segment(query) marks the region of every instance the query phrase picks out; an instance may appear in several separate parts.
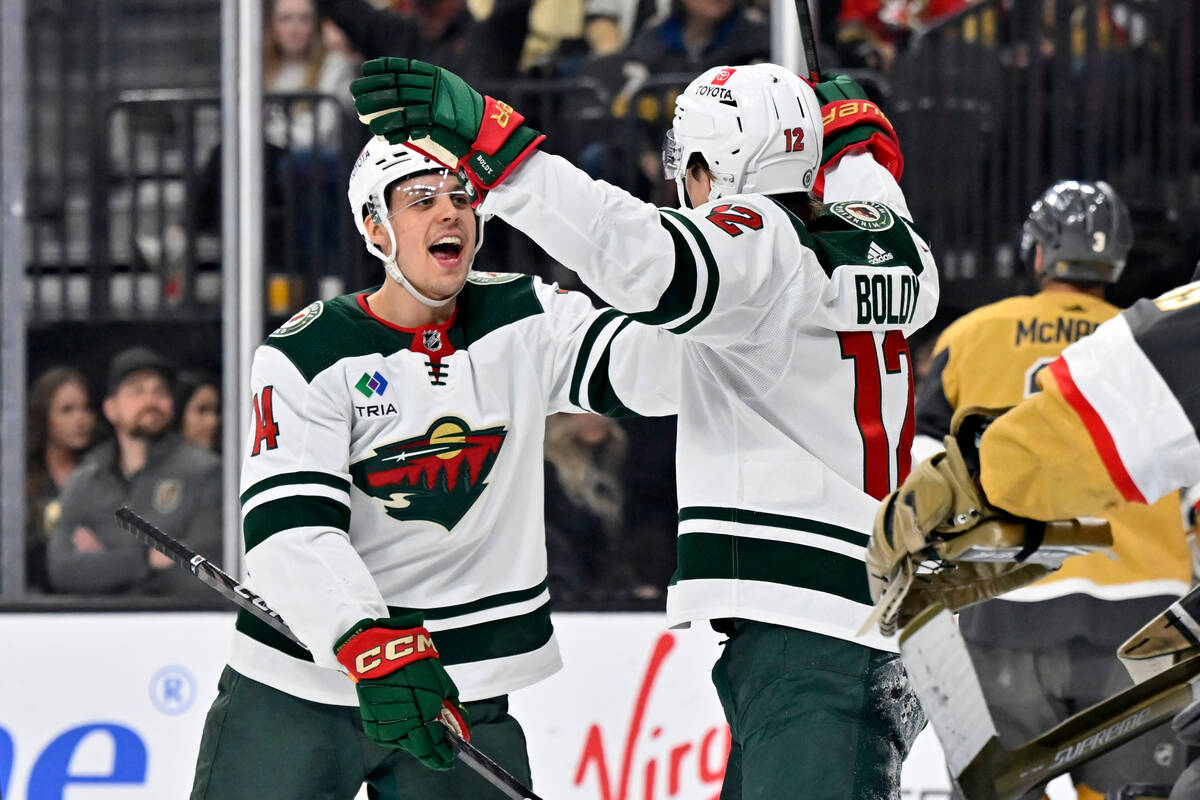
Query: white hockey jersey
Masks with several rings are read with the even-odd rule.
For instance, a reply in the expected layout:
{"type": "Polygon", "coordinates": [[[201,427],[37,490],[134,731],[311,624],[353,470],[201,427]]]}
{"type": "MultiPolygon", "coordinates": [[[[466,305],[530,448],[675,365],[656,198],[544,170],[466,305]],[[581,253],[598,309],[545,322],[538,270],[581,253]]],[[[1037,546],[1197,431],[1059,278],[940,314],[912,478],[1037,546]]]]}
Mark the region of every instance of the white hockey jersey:
{"type": "Polygon", "coordinates": [[[366,291],[309,306],[278,329],[257,349],[252,366],[253,414],[240,478],[248,585],[275,609],[309,649],[301,648],[244,612],[239,616],[230,666],[244,675],[304,699],[357,706],[355,691],[334,658],[333,642],[356,622],[419,609],[463,701],[491,697],[526,686],[558,670],[560,661],[550,622],[543,512],[543,435],[546,415],[559,411],[622,412],[626,405],[645,415],[676,413],[679,374],[677,340],[657,329],[633,323],[613,310],[595,310],[586,297],[516,274],[472,273],[447,324],[419,329],[398,329],[371,313],[366,291]]]}
{"type": "Polygon", "coordinates": [[[777,202],[761,194],[725,197],[694,210],[659,209],[582,173],[560,158],[538,152],[488,195],[481,207],[525,232],[608,302],[640,321],[661,326],[684,339],[677,454],[679,510],[678,566],[666,601],[670,624],[737,616],[801,628],[893,651],[896,646],[876,634],[854,639],[871,609],[863,559],[878,501],[907,474],[913,431],[912,365],[905,337],[933,317],[938,297],[937,271],[927,244],[912,226],[899,185],[868,154],[848,155],[826,176],[826,211],[809,228],[777,202]]]}

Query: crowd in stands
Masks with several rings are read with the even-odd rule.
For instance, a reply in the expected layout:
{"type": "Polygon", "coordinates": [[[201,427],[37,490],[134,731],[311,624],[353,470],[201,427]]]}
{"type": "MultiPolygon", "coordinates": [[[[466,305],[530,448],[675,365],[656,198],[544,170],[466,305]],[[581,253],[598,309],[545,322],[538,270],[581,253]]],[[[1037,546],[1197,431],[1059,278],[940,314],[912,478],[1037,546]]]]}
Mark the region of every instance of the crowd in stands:
{"type": "MultiPolygon", "coordinates": [[[[587,79],[598,90],[569,109],[583,124],[573,140],[556,122],[548,149],[562,152],[590,171],[663,206],[677,203],[674,188],[661,177],[660,140],[670,120],[674,92],[708,66],[770,59],[769,0],[270,0],[264,18],[263,89],[274,98],[264,108],[267,273],[297,264],[325,279],[305,285],[288,276],[283,293],[270,292],[269,317],[285,318],[310,300],[341,293],[343,269],[362,254],[357,239],[340,240],[332,233],[345,223],[346,154],[356,152],[362,136],[346,88],[364,58],[401,54],[436,62],[479,84],[532,79],[587,79]]],[[[198,550],[220,560],[220,481],[218,459],[221,419],[219,383],[211,376],[177,369],[150,350],[136,349],[114,358],[98,424],[91,391],[83,374],[65,365],[46,370],[29,386],[26,572],[30,590],[53,593],[153,594],[194,591],[198,584],[115,528],[111,510],[128,502],[198,550]]],[[[674,420],[613,420],[587,415],[558,415],[548,420],[546,442],[547,531],[551,588],[560,600],[587,600],[598,586],[624,597],[659,599],[674,567],[674,420]]],[[[973,5],[975,0],[815,0],[821,60],[826,69],[872,70],[884,79],[895,66],[898,53],[925,30],[973,5]]],[[[220,149],[211,152],[196,185],[191,206],[199,230],[217,231],[220,214],[220,149]]],[[[514,263],[503,224],[491,225],[481,269],[537,271],[579,289],[567,273],[514,263]]],[[[918,379],[925,373],[938,330],[933,326],[912,342],[918,379]]]]}
{"type": "Polygon", "coordinates": [[[31,383],[27,424],[27,531],[26,535],[27,585],[31,591],[75,595],[172,595],[205,599],[206,588],[176,567],[168,557],[149,549],[118,527],[113,512],[126,504],[201,553],[219,561],[221,550],[221,469],[217,451],[220,431],[219,386],[215,380],[195,372],[178,373],[174,364],[148,347],[136,346],[119,352],[110,362],[103,401],[104,435],[100,436],[88,381],[73,367],[53,366],[31,383]]]}
{"type": "MultiPolygon", "coordinates": [[[[221,561],[220,381],[203,371],[178,369],[171,361],[148,347],[136,346],[120,351],[109,364],[99,423],[87,377],[72,366],[50,366],[31,382],[28,395],[26,479],[26,585],[30,593],[83,596],[173,596],[205,601],[209,589],[118,527],[112,512],[125,504],[215,563],[221,561]]],[[[546,421],[547,542],[551,589],[566,602],[588,602],[600,597],[649,600],[660,599],[673,567],[674,522],[673,420],[649,419],[617,420],[590,414],[557,414],[546,421]]]]}

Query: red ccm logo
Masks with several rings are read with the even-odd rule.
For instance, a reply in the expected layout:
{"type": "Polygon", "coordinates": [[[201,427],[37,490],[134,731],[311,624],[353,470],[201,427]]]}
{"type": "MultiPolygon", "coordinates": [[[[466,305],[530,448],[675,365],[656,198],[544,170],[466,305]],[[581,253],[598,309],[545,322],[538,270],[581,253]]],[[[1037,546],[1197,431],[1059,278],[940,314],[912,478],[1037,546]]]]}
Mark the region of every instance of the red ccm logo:
{"type": "Polygon", "coordinates": [[[716,74],[710,84],[723,86],[732,76],[737,70],[733,68],[723,68],[716,74]]]}

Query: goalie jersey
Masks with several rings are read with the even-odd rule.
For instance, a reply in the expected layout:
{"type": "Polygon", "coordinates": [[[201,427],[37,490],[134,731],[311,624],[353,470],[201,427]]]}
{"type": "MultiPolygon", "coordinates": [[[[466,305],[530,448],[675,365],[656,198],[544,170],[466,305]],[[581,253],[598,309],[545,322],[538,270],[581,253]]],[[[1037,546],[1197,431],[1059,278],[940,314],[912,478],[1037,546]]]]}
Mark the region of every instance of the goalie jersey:
{"type": "MultiPolygon", "coordinates": [[[[1005,594],[999,603],[965,610],[960,620],[967,635],[1030,645],[1035,641],[1065,638],[1072,625],[1081,627],[1080,636],[1109,636],[1103,643],[1122,638],[1163,602],[1163,597],[1183,595],[1190,581],[1190,560],[1180,518],[1177,494],[1151,505],[1125,503],[1105,514],[1113,530],[1113,552],[1074,557],[1041,581],[1005,594]],[[1016,609],[1006,603],[1056,600],[1054,615],[1044,606],[1016,609]],[[1098,614],[1120,617],[1102,631],[1085,620],[1098,614]],[[1142,602],[1115,606],[1110,601],[1136,600],[1142,602]],[[1051,621],[1030,627],[1038,619],[1051,621]]],[[[1015,296],[977,309],[954,321],[938,339],[931,367],[917,403],[918,445],[925,436],[940,449],[955,410],[971,406],[1006,408],[1039,391],[1037,379],[1069,344],[1089,336],[1120,310],[1098,297],[1075,291],[1043,291],[1031,296],[1015,296]]],[[[929,455],[918,446],[914,459],[929,455]]]]}
{"type": "Polygon", "coordinates": [[[1038,377],[1042,392],[1001,417],[984,434],[981,446],[981,479],[990,502],[1013,513],[1037,519],[1058,519],[1102,513],[1125,502],[1153,502],[1178,488],[1200,483],[1200,372],[1196,368],[1200,345],[1200,283],[1194,281],[1153,300],[1140,300],[1090,337],[1071,346],[1038,377]]]}
{"type": "Polygon", "coordinates": [[[809,630],[890,651],[896,646],[875,633],[854,638],[871,610],[863,558],[879,500],[907,474],[914,426],[911,363],[905,336],[932,318],[939,297],[936,269],[929,247],[911,223],[902,193],[890,175],[867,154],[847,155],[826,175],[825,209],[809,227],[768,195],[730,195],[695,209],[658,209],[585,175],[560,158],[539,151],[486,197],[480,211],[501,217],[530,236],[613,306],[682,339],[682,377],[677,452],[679,512],[678,565],[666,600],[669,625],[735,616],[809,630]]]}
{"type": "Polygon", "coordinates": [[[242,471],[241,494],[248,585],[276,610],[307,648],[301,648],[245,612],[239,614],[230,666],[241,674],[307,700],[357,706],[353,684],[341,673],[331,648],[337,638],[359,620],[420,611],[463,701],[498,696],[537,681],[559,669],[560,660],[550,621],[543,512],[543,435],[546,415],[559,411],[675,413],[678,388],[678,346],[671,336],[606,310],[595,310],[587,298],[517,274],[471,273],[449,321],[439,326],[402,330],[373,315],[365,292],[310,305],[273,333],[255,353],[252,370],[253,411],[242,471]]]}

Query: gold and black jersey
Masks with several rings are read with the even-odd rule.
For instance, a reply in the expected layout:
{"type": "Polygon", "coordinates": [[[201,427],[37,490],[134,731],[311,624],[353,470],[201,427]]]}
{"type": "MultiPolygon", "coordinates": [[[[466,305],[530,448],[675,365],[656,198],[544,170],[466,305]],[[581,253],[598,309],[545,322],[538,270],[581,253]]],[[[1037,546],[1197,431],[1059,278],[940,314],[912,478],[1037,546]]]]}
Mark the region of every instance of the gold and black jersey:
{"type": "Polygon", "coordinates": [[[954,410],[967,406],[1008,407],[1037,392],[1036,375],[1065,348],[1093,331],[1102,323],[1119,313],[1119,309],[1099,298],[1077,292],[1052,291],[1030,296],[1016,296],[980,308],[953,322],[938,339],[929,373],[923,383],[917,405],[917,433],[940,440],[948,431],[954,410]]]}
{"type": "MultiPolygon", "coordinates": [[[[917,401],[917,433],[939,439],[947,433],[954,410],[968,406],[1009,407],[1039,392],[1038,376],[1066,347],[1092,333],[1102,323],[1120,313],[1117,308],[1099,298],[1077,292],[1056,291],[1011,298],[978,309],[950,325],[936,343],[932,367],[917,401]]],[[[1172,493],[1151,506],[1122,502],[1107,516],[1113,528],[1115,559],[1104,553],[1068,559],[1062,568],[1044,580],[1005,596],[1005,600],[1027,602],[1052,600],[1065,611],[1103,601],[1111,614],[1119,613],[1109,601],[1127,601],[1176,596],[1185,591],[1189,580],[1189,560],[1179,512],[1179,493],[1172,493]]],[[[1008,602],[997,608],[994,604],[963,616],[964,632],[973,638],[1008,640],[1007,630],[1016,641],[1028,642],[1040,635],[1059,637],[1077,614],[1053,614],[1060,623],[1035,625],[1031,634],[1024,611],[1034,613],[1034,607],[1018,608],[1018,603],[1008,602]]],[[[1105,639],[1103,630],[1072,632],[1105,639]]],[[[1133,625],[1142,611],[1129,614],[1133,625]]]]}

